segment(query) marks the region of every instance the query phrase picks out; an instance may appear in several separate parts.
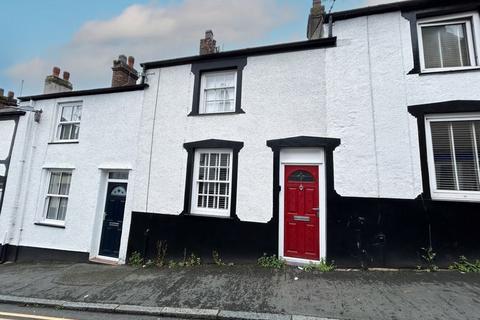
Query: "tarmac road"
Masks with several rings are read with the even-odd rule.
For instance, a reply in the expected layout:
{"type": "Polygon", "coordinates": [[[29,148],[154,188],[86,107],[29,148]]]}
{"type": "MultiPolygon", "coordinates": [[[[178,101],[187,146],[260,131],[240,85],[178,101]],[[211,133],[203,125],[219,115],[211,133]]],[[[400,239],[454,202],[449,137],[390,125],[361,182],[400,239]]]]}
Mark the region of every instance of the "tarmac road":
{"type": "MultiPolygon", "coordinates": [[[[122,320],[173,320],[175,319],[133,315],[128,315],[90,312],[77,311],[29,306],[21,306],[5,304],[0,304],[0,320],[105,320],[109,319],[122,320]]],[[[177,317],[175,320],[179,320],[177,317]]]]}

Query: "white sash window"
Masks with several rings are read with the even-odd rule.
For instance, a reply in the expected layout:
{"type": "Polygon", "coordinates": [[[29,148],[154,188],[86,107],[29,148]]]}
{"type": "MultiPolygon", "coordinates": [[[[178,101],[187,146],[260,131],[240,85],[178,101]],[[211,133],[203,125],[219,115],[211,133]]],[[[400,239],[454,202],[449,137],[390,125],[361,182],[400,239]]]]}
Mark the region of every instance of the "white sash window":
{"type": "Polygon", "coordinates": [[[236,78],[237,70],[227,70],[229,71],[211,72],[202,73],[201,84],[201,89],[199,113],[201,114],[235,112],[236,94],[236,78]]]}
{"type": "Polygon", "coordinates": [[[195,214],[230,217],[232,173],[232,150],[224,149],[200,149],[195,151],[193,183],[192,202],[191,214],[195,214]]]}

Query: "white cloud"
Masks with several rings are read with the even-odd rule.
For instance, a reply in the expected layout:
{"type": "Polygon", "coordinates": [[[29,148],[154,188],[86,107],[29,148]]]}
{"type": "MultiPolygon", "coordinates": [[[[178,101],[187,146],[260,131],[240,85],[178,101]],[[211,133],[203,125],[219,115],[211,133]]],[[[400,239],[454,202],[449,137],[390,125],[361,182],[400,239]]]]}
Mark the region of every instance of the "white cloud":
{"type": "Polygon", "coordinates": [[[26,83],[26,93],[40,93],[44,78],[54,64],[71,71],[74,87],[78,89],[99,86],[108,86],[111,74],[110,67],[114,58],[120,54],[133,55],[138,62],[197,53],[199,40],[207,29],[213,29],[218,45],[224,44],[227,48],[240,47],[256,43],[276,27],[293,19],[293,10],[285,5],[280,5],[273,0],[186,0],[177,5],[161,6],[155,3],[127,7],[121,14],[108,20],[92,21],[86,22],[66,45],[56,50],[50,50],[51,56],[33,59],[16,65],[7,70],[7,74],[15,80],[24,79],[26,83]]]}

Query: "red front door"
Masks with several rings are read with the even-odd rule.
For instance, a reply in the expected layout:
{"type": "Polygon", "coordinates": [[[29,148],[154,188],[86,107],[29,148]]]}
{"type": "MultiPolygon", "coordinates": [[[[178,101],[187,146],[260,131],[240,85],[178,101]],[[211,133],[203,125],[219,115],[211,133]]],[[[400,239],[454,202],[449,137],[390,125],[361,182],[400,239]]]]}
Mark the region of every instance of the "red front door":
{"type": "Polygon", "coordinates": [[[319,260],[319,189],[318,166],[305,166],[287,165],[285,168],[285,179],[284,184],[285,188],[284,197],[284,256],[298,258],[314,260],[319,260]]]}

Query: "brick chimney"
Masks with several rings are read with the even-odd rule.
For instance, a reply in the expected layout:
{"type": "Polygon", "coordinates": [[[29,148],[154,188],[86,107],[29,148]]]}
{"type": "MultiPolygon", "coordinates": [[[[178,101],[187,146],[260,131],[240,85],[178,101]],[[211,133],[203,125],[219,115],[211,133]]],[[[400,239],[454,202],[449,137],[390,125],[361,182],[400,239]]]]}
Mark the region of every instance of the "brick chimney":
{"type": "Polygon", "coordinates": [[[17,106],[17,99],[14,98],[14,92],[10,91],[8,92],[7,96],[4,96],[4,89],[0,88],[0,109],[12,106],[17,106]]]}
{"type": "Polygon", "coordinates": [[[207,30],[205,33],[205,38],[200,40],[200,49],[199,51],[200,55],[210,54],[219,52],[219,48],[216,45],[216,40],[214,40],[213,30],[207,30]]]}
{"type": "Polygon", "coordinates": [[[128,58],[124,55],[120,55],[117,60],[113,60],[112,75],[112,82],[111,86],[116,87],[130,85],[135,85],[137,80],[139,76],[138,72],[134,68],[134,64],[135,60],[134,57],[130,56],[128,58]]]}
{"type": "Polygon", "coordinates": [[[63,74],[63,78],[60,78],[60,68],[54,67],[51,75],[47,76],[45,80],[44,90],[43,94],[56,93],[61,92],[72,91],[73,89],[72,83],[69,81],[70,73],[65,71],[63,74]]]}
{"type": "Polygon", "coordinates": [[[313,2],[308,19],[307,32],[307,38],[310,40],[321,39],[323,32],[323,26],[325,10],[321,3],[321,0],[313,0],[313,2]]]}

